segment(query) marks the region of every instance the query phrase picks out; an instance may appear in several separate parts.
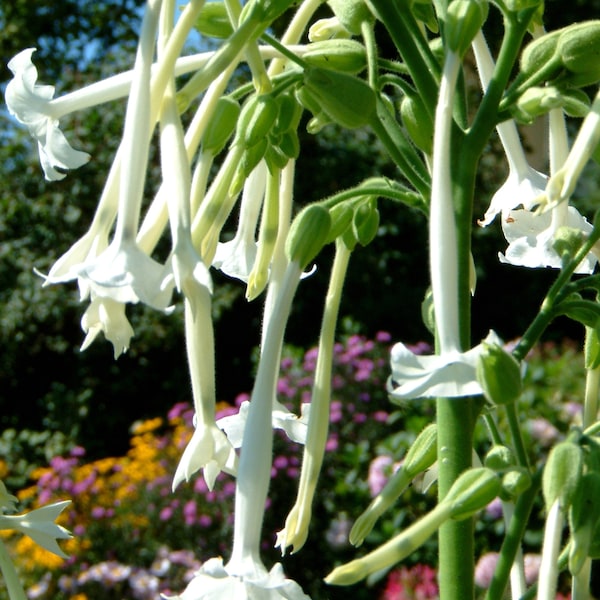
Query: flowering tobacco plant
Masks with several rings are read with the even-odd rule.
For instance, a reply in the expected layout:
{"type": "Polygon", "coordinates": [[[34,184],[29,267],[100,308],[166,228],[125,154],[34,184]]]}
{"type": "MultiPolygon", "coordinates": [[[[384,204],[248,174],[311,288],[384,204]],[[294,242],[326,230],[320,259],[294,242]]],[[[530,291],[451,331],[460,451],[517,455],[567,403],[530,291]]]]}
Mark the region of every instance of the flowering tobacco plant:
{"type": "MultiPolygon", "coordinates": [[[[296,581],[286,578],[281,564],[265,565],[261,551],[261,533],[272,468],[273,427],[305,446],[296,497],[275,542],[282,552],[300,552],[306,540],[328,435],[337,316],[353,251],[368,246],[379,230],[379,204],[391,202],[419,208],[428,219],[430,288],[422,314],[434,337],[433,352],[421,356],[400,342],[393,347],[387,388],[391,401],[401,404],[435,398],[436,417],[415,440],[404,461],[350,530],[349,540],[358,546],[378,518],[425,469],[436,475],[438,505],[370,553],[332,569],[325,579],[331,585],[350,585],[396,565],[437,533],[439,544],[439,594],[443,600],[464,600],[475,595],[474,520],[482,509],[499,497],[507,529],[486,596],[501,599],[509,583],[514,598],[528,593],[520,548],[532,505],[541,488],[547,513],[537,590],[538,599],[553,599],[560,570],[571,573],[573,599],[589,598],[590,560],[598,555],[598,402],[600,358],[598,280],[594,273],[600,229],[569,204],[578,178],[600,139],[599,103],[584,92],[599,81],[600,23],[590,20],[545,33],[542,0],[261,0],[185,3],[177,20],[175,0],[147,0],[132,70],[57,99],[52,86],[38,84],[33,49],[24,50],[8,64],[14,75],[5,92],[8,109],[36,139],[45,176],[52,181],[94,159],[72,147],[59,127],[62,115],[120,97],[126,98],[123,134],[88,232],[44,275],[46,285],[77,281],[82,301],[90,304],[82,317],[85,349],[102,331],[118,356],[129,348],[135,334],[126,316],[127,305],[142,303],[168,314],[178,301],[184,305],[186,343],[194,409],[194,431],[173,474],[173,494],[201,473],[209,490],[222,473],[235,478],[234,529],[231,551],[205,560],[185,588],[164,598],[190,600],[205,598],[308,598],[296,581]],[[530,465],[517,406],[528,351],[559,314],[585,325],[587,384],[582,425],[551,447],[543,465],[530,465]],[[473,229],[490,225],[498,215],[508,244],[498,258],[512,266],[556,269],[558,274],[537,315],[510,351],[492,330],[482,341],[471,339],[471,296],[476,293],[473,229]],[[214,268],[242,280],[248,301],[263,302],[264,318],[255,383],[247,403],[223,421],[216,419],[214,338],[211,308],[214,268]],[[395,178],[375,177],[308,205],[293,197],[296,160],[302,151],[298,130],[301,125],[316,136],[323,127],[369,128],[397,167],[395,178]],[[295,300],[324,246],[334,247],[309,406],[285,408],[277,385],[286,325],[295,300]],[[477,168],[495,129],[505,149],[510,174],[483,215],[474,215],[477,168]],[[549,174],[541,174],[527,165],[515,123],[549,120],[549,174]],[[146,204],[146,177],[153,140],[159,145],[162,181],[146,204]],[[215,38],[215,51],[182,57],[185,42],[195,29],[215,38]],[[498,55],[492,56],[482,32],[492,12],[503,24],[498,55]],[[472,51],[478,68],[480,96],[465,93],[466,57],[472,51]],[[488,426],[490,449],[486,456],[474,456],[474,428],[480,420],[488,426]],[[585,118],[575,142],[569,147],[564,115],[585,118]],[[379,57],[380,35],[396,47],[394,61],[379,57]],[[227,242],[223,228],[237,217],[237,235],[227,242]],[[171,241],[168,256],[160,257],[155,248],[163,237],[171,241]],[[275,21],[284,25],[279,39],[272,34],[275,21]],[[321,7],[329,13],[324,20],[314,17],[321,7]],[[566,527],[569,541],[559,548],[566,527]],[[191,74],[182,85],[178,75],[191,74]]],[[[58,504],[13,522],[53,548],[58,532],[37,516],[56,517],[58,504]]]]}

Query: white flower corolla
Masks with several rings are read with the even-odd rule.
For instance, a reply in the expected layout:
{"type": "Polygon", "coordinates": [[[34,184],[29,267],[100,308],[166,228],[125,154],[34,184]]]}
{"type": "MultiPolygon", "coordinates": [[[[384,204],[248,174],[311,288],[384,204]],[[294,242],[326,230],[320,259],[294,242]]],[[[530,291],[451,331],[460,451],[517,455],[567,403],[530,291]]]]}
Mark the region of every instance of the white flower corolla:
{"type": "Polygon", "coordinates": [[[4,515],[0,514],[0,530],[17,530],[33,539],[35,542],[47,550],[63,558],[67,558],[67,556],[60,548],[57,543],[57,539],[69,539],[72,537],[69,531],[54,522],[59,515],[70,503],[70,501],[62,501],[42,507],[21,515],[4,515]]]}
{"type": "MultiPolygon", "coordinates": [[[[276,400],[274,399],[272,409],[272,428],[283,430],[291,441],[302,444],[306,443],[306,438],[310,407],[309,403],[302,403],[300,417],[290,411],[276,400]]],[[[236,448],[241,448],[244,431],[250,408],[250,401],[243,401],[240,406],[238,413],[221,418],[217,421],[217,425],[224,430],[232,445],[236,448]]]]}
{"type": "Polygon", "coordinates": [[[237,470],[237,456],[230,442],[223,431],[217,427],[215,423],[206,423],[202,421],[197,423],[191,439],[186,447],[176,470],[172,484],[173,490],[183,481],[189,481],[192,475],[201,469],[208,488],[212,490],[217,477],[221,471],[234,475],[237,470]]]}
{"type": "Polygon", "coordinates": [[[275,564],[269,572],[262,564],[258,565],[250,575],[238,575],[227,565],[223,565],[222,558],[212,558],[204,563],[182,593],[176,596],[161,596],[166,600],[209,600],[224,599],[247,600],[311,600],[295,581],[286,578],[280,563],[275,564]]]}
{"type": "MultiPolygon", "coordinates": [[[[534,268],[561,268],[562,264],[561,258],[554,248],[555,235],[557,230],[553,223],[553,211],[539,214],[522,209],[511,211],[502,218],[502,227],[505,237],[509,244],[504,254],[499,253],[499,258],[501,262],[513,265],[534,268]]],[[[588,234],[592,231],[593,227],[574,207],[568,206],[567,217],[564,226],[588,234]]],[[[580,274],[593,272],[597,259],[590,253],[578,266],[575,272],[580,274]]]]}
{"type": "MultiPolygon", "coordinates": [[[[488,226],[499,212],[503,214],[521,205],[528,210],[534,207],[546,187],[548,177],[534,169],[528,164],[519,136],[517,128],[513,119],[498,124],[496,128],[506,156],[509,168],[509,173],[505,182],[495,193],[483,218],[477,222],[481,226],[488,226]]],[[[494,62],[482,32],[478,31],[473,41],[472,45],[482,86],[486,90],[493,75],[494,67],[494,62]]]]}
{"type": "MultiPolygon", "coordinates": [[[[450,352],[439,355],[416,355],[408,347],[401,343],[397,343],[392,347],[391,356],[391,364],[392,376],[388,379],[387,388],[391,397],[399,400],[435,397],[461,397],[482,394],[482,389],[476,378],[476,367],[479,355],[483,348],[482,343],[476,346],[465,352],[450,352]]],[[[483,343],[500,343],[499,337],[491,330],[483,343]]]]}
{"type": "Polygon", "coordinates": [[[246,181],[242,195],[238,227],[234,238],[227,242],[219,243],[212,263],[214,267],[219,269],[228,276],[236,278],[247,283],[250,274],[254,266],[258,250],[257,243],[255,237],[258,218],[265,194],[267,171],[265,162],[261,161],[252,172],[246,181]]]}
{"type": "Polygon", "coordinates": [[[31,135],[38,143],[40,160],[46,179],[50,181],[63,179],[65,174],[56,170],[58,168],[67,170],[80,167],[90,159],[89,154],[73,149],[59,127],[59,115],[50,104],[55,92],[54,86],[37,84],[38,73],[30,58],[36,48],[28,48],[16,55],[7,65],[15,77],[6,86],[5,97],[9,112],[21,123],[27,126],[31,135]]]}
{"type": "Polygon", "coordinates": [[[489,225],[500,212],[504,215],[521,205],[527,210],[533,209],[539,201],[539,197],[544,192],[549,178],[526,164],[515,165],[517,164],[509,160],[509,173],[506,180],[500,188],[494,193],[489,206],[482,219],[478,220],[478,225],[483,227],[489,225]]]}
{"type": "Polygon", "coordinates": [[[113,345],[115,359],[128,350],[134,331],[125,314],[125,305],[110,298],[93,297],[81,320],[81,326],[86,336],[81,347],[81,351],[87,349],[92,343],[100,332],[104,333],[105,338],[113,345]]]}
{"type": "Polygon", "coordinates": [[[78,277],[84,281],[94,296],[102,298],[110,298],[121,303],[136,303],[141,302],[159,310],[169,310],[174,283],[172,272],[166,266],[159,263],[143,252],[133,240],[118,241],[114,240],[105,251],[100,254],[97,258],[82,265],[77,273],[78,277]]]}

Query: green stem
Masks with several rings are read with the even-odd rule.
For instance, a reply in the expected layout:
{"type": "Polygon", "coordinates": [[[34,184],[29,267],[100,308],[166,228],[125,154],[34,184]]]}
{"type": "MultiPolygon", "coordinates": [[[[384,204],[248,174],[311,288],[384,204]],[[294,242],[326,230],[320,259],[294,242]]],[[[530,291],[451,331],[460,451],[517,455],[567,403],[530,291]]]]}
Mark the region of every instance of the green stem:
{"type": "Polygon", "coordinates": [[[538,471],[534,476],[531,486],[520,496],[516,502],[513,516],[508,526],[500,551],[497,565],[491,582],[484,600],[501,600],[504,596],[511,570],[525,531],[533,505],[538,495],[541,482],[541,471],[538,471]]]}
{"type": "Polygon", "coordinates": [[[515,403],[510,403],[505,406],[507,419],[513,442],[513,446],[516,454],[519,465],[528,469],[529,467],[529,463],[527,454],[523,440],[517,412],[517,408],[515,403]]]}
{"type": "MultiPolygon", "coordinates": [[[[437,399],[438,446],[438,493],[440,502],[461,473],[472,466],[472,455],[473,433],[475,423],[473,405],[473,400],[468,398],[437,399]]],[[[449,520],[439,528],[439,572],[440,600],[468,600],[474,597],[474,537],[473,518],[460,521],[449,520]]]]}
{"type": "Polygon", "coordinates": [[[8,593],[10,600],[28,600],[13,563],[7,551],[5,544],[0,540],[0,568],[8,593]]]}

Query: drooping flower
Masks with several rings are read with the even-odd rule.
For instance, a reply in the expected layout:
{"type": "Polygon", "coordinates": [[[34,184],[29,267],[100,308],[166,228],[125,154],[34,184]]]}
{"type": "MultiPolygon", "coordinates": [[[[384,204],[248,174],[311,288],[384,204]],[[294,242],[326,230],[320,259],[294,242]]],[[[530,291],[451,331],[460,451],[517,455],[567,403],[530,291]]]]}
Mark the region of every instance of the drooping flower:
{"type": "MultiPolygon", "coordinates": [[[[529,210],[534,207],[547,184],[548,177],[534,169],[528,163],[514,121],[510,120],[498,124],[496,128],[508,162],[509,172],[506,180],[500,188],[496,191],[484,216],[478,223],[481,227],[489,225],[499,213],[505,214],[520,205],[529,210]]],[[[493,60],[483,33],[479,30],[474,39],[472,45],[482,86],[484,90],[488,88],[494,69],[493,60]]]]}
{"type": "MultiPolygon", "coordinates": [[[[500,262],[532,268],[541,268],[546,267],[561,268],[562,264],[561,258],[554,247],[556,229],[553,223],[553,212],[538,214],[522,209],[510,211],[502,220],[502,227],[505,237],[509,244],[504,254],[499,253],[500,262]]],[[[594,227],[573,207],[569,205],[565,226],[588,235],[594,227]]],[[[589,273],[593,272],[597,260],[591,253],[577,266],[576,273],[589,273]]]]}
{"type": "Polygon", "coordinates": [[[38,72],[31,59],[35,48],[29,48],[22,51],[9,61],[8,66],[15,76],[6,86],[5,97],[9,112],[21,123],[27,126],[31,135],[38,143],[40,160],[46,179],[50,181],[63,179],[65,174],[55,169],[72,169],[80,167],[90,159],[89,154],[73,149],[59,127],[59,116],[50,103],[54,95],[54,86],[37,84],[38,72]]]}
{"type": "Polygon", "coordinates": [[[225,598],[239,600],[310,600],[295,581],[286,578],[280,563],[275,564],[269,572],[265,568],[257,569],[252,575],[236,575],[228,565],[223,565],[222,558],[212,558],[204,563],[183,592],[176,596],[162,596],[167,600],[193,600],[225,598]]]}
{"type": "Polygon", "coordinates": [[[93,297],[81,320],[81,326],[86,336],[81,347],[82,351],[88,348],[100,332],[104,333],[105,338],[112,343],[114,350],[114,358],[116,359],[129,348],[130,341],[135,333],[125,314],[125,305],[110,298],[93,297]]]}
{"type": "Polygon", "coordinates": [[[70,533],[63,527],[54,522],[58,516],[70,503],[70,501],[62,501],[45,506],[20,515],[4,515],[0,514],[0,530],[5,529],[17,530],[33,539],[34,541],[47,550],[61,557],[66,558],[67,556],[60,548],[57,543],[57,539],[68,539],[72,537],[70,533]]]}

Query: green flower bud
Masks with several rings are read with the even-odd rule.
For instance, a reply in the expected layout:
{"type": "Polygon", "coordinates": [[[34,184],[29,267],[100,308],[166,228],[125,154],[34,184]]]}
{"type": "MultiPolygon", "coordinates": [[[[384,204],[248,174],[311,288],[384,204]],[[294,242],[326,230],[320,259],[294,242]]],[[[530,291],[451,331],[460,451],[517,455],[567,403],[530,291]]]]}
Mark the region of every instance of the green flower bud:
{"type": "Polygon", "coordinates": [[[302,106],[293,93],[283,93],[276,97],[279,105],[277,119],[274,128],[274,132],[277,134],[282,134],[289,131],[296,131],[303,112],[302,106]]]}
{"type": "Polygon", "coordinates": [[[259,95],[252,95],[243,105],[238,121],[237,138],[247,147],[251,147],[267,136],[270,132],[277,118],[279,106],[275,98],[270,94],[261,94],[259,95]]]}
{"type": "Polygon", "coordinates": [[[435,461],[437,457],[437,424],[428,424],[417,437],[409,449],[403,462],[402,468],[410,479],[412,479],[430,467],[435,461]]]}
{"type": "Polygon", "coordinates": [[[304,77],[304,85],[320,106],[320,110],[315,115],[322,111],[335,122],[347,128],[351,129],[367,125],[375,113],[376,107],[376,96],[374,91],[365,81],[350,75],[316,67],[310,67],[305,70],[304,77]]]}
{"type": "Polygon", "coordinates": [[[446,17],[445,30],[446,36],[445,40],[449,50],[462,57],[469,48],[474,37],[481,28],[487,17],[488,9],[488,3],[484,0],[452,0],[448,6],[446,17]]]}
{"type": "Polygon", "coordinates": [[[553,447],[549,454],[548,459],[543,471],[542,488],[546,509],[549,510],[553,503],[558,499],[562,508],[566,509],[571,503],[581,477],[583,462],[583,453],[580,446],[571,442],[564,441],[553,447]]]}
{"type": "Polygon", "coordinates": [[[520,12],[520,11],[542,5],[544,0],[504,0],[504,3],[507,9],[512,12],[520,12]]]}
{"type": "Polygon", "coordinates": [[[590,110],[591,106],[590,100],[587,94],[583,90],[575,88],[565,90],[562,92],[563,108],[564,112],[569,116],[573,117],[582,118],[586,116],[590,110]]]}
{"type": "Polygon", "coordinates": [[[286,239],[285,247],[286,255],[290,262],[296,262],[303,271],[320,251],[326,242],[331,228],[331,218],[328,210],[319,204],[312,204],[300,211],[293,221],[286,239]]]}
{"type": "Polygon", "coordinates": [[[506,446],[498,444],[495,445],[489,450],[484,459],[484,466],[495,471],[503,471],[512,467],[515,465],[515,459],[512,450],[506,446]]]}
{"type": "Polygon", "coordinates": [[[501,490],[501,484],[500,480],[493,470],[483,467],[469,469],[461,474],[451,487],[446,496],[442,501],[443,504],[449,504],[451,508],[451,518],[458,520],[466,519],[485,507],[490,502],[497,497],[501,490]]]}
{"type": "Polygon", "coordinates": [[[332,120],[323,113],[320,113],[308,121],[306,126],[306,130],[309,134],[314,135],[319,133],[322,129],[328,125],[332,124],[332,120]]]}
{"type": "Polygon", "coordinates": [[[196,29],[202,34],[206,36],[221,39],[225,39],[229,37],[233,34],[233,27],[231,23],[224,2],[206,2],[202,8],[196,21],[196,29]]]}
{"type": "Polygon", "coordinates": [[[329,0],[327,2],[342,25],[350,32],[355,35],[361,34],[361,25],[363,21],[368,21],[374,18],[372,14],[369,10],[364,0],[329,0]]]}
{"type": "Polygon", "coordinates": [[[500,405],[514,402],[519,396],[522,390],[521,371],[518,361],[498,345],[483,342],[481,352],[477,358],[476,377],[483,390],[486,399],[493,404],[500,405]]]}
{"type": "Polygon", "coordinates": [[[221,97],[217,102],[213,116],[209,122],[204,135],[202,143],[204,150],[216,156],[225,146],[234,131],[238,117],[240,113],[240,107],[238,103],[230,98],[226,97],[221,97]]]}
{"type": "Polygon", "coordinates": [[[548,113],[552,109],[561,107],[563,103],[562,95],[558,88],[551,86],[544,87],[532,86],[521,95],[512,109],[513,114],[519,122],[528,124],[531,123],[538,117],[548,113]]]}
{"type": "Polygon", "coordinates": [[[366,51],[363,45],[357,41],[348,39],[335,39],[315,42],[308,45],[306,50],[303,55],[303,60],[311,66],[324,68],[351,74],[357,74],[363,71],[366,67],[366,51]]]}
{"type": "Polygon", "coordinates": [[[300,153],[300,144],[297,132],[296,130],[290,130],[282,134],[278,142],[273,144],[276,147],[283,153],[283,155],[290,159],[297,159],[300,153]]]}
{"type": "Polygon", "coordinates": [[[596,328],[600,323],[600,304],[595,301],[584,299],[578,294],[573,293],[566,299],[558,304],[556,308],[556,314],[565,315],[572,319],[581,323],[588,327],[596,328]]]}
{"type": "Polygon", "coordinates": [[[280,148],[269,143],[264,156],[269,172],[273,173],[276,170],[281,170],[288,164],[289,158],[280,148]]]}
{"type": "Polygon", "coordinates": [[[439,32],[439,28],[433,4],[429,1],[425,2],[420,2],[414,1],[411,8],[414,16],[417,21],[421,21],[432,33],[436,34],[439,32]]]}
{"type": "Polygon", "coordinates": [[[420,98],[407,95],[401,100],[400,112],[403,124],[417,148],[418,148],[428,155],[432,155],[433,137],[433,122],[423,103],[420,98]]]}
{"type": "Polygon", "coordinates": [[[379,212],[377,208],[377,203],[376,198],[372,198],[361,204],[355,209],[352,225],[354,235],[357,240],[362,246],[366,246],[373,240],[377,233],[379,226],[379,212]]]}
{"type": "Polygon", "coordinates": [[[240,17],[240,22],[248,18],[263,23],[270,23],[298,2],[298,0],[250,0],[243,7],[240,17]]]}
{"type": "Polygon", "coordinates": [[[502,490],[500,493],[500,497],[505,500],[514,500],[517,498],[531,486],[532,479],[530,474],[525,468],[514,468],[505,473],[502,478],[502,490]]]}
{"type": "Polygon", "coordinates": [[[330,243],[334,241],[351,227],[354,213],[352,206],[346,202],[341,202],[330,209],[331,225],[328,237],[325,243],[330,243]]]}
{"type": "Polygon", "coordinates": [[[589,555],[595,531],[600,522],[600,504],[598,500],[600,496],[600,474],[596,472],[590,472],[581,477],[572,501],[569,511],[569,523],[571,534],[571,545],[569,555],[569,569],[572,575],[578,575],[586,559],[589,555]]]}
{"type": "Polygon", "coordinates": [[[423,301],[421,305],[421,315],[423,323],[428,330],[432,335],[436,334],[435,316],[433,298],[433,293],[431,287],[429,287],[426,292],[423,301]]]}
{"type": "Polygon", "coordinates": [[[562,30],[556,30],[535,39],[526,46],[521,54],[520,65],[521,72],[526,75],[532,75],[546,67],[549,63],[554,62],[557,70],[560,69],[560,63],[557,52],[557,46],[562,30]]]}
{"type": "Polygon", "coordinates": [[[569,76],[568,80],[571,85],[582,87],[596,83],[600,78],[600,21],[588,21],[569,26],[563,29],[558,39],[556,50],[564,67],[572,74],[577,76],[573,78],[569,76]]]}
{"type": "Polygon", "coordinates": [[[573,257],[582,245],[584,240],[584,236],[581,230],[565,226],[561,226],[554,234],[553,247],[554,249],[563,261],[568,260],[573,257]]]}

